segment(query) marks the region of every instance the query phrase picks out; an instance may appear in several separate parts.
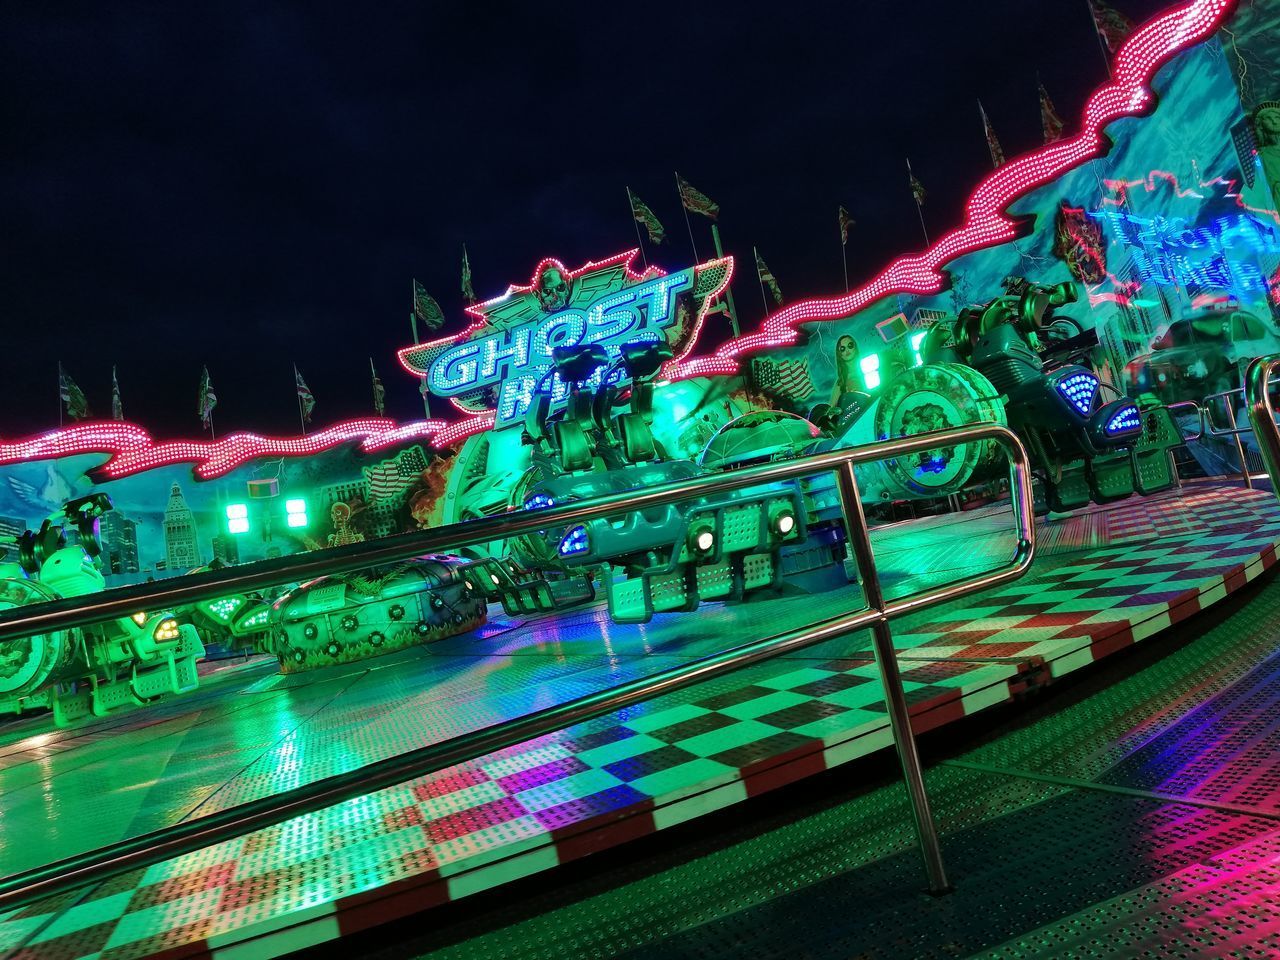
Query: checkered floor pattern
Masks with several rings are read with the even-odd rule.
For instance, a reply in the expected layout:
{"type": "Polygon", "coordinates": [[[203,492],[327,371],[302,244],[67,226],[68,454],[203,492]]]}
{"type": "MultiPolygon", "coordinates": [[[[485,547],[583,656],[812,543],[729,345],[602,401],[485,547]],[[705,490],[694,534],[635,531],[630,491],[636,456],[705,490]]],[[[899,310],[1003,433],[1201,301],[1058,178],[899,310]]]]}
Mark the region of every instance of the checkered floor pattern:
{"type": "MultiPolygon", "coordinates": [[[[23,960],[273,955],[324,941],[508,882],[684,821],[882,748],[890,742],[878,672],[853,641],[774,661],[379,793],[0,917],[0,953],[23,960]]],[[[633,629],[610,625],[597,611],[522,625],[489,636],[332,677],[276,678],[254,663],[226,671],[190,704],[64,734],[28,727],[0,741],[0,862],[8,873],[76,844],[85,849],[112,839],[100,827],[114,816],[135,832],[232,804],[657,669],[742,639],[848,605],[850,598],[823,596],[708,609],[633,629]],[[141,752],[156,757],[149,768],[132,758],[141,752]]],[[[991,705],[1159,631],[1244,585],[1275,562],[1280,514],[1271,495],[1219,488],[1120,504],[1067,521],[1106,545],[1045,555],[1026,579],[894,628],[916,728],[926,730],[991,705]]],[[[885,539],[882,559],[910,553],[910,535],[938,536],[926,522],[885,539]]],[[[995,530],[996,517],[967,518],[975,535],[995,530]]],[[[1058,533],[1062,545],[1082,537],[1058,533]]]]}

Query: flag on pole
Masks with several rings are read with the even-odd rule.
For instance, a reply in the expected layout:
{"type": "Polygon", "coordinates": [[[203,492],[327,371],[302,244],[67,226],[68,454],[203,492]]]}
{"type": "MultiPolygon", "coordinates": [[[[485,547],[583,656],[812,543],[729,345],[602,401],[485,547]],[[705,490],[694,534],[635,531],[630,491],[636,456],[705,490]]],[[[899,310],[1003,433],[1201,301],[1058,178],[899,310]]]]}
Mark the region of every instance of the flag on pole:
{"type": "Polygon", "coordinates": [[[856,225],[856,222],[845,208],[841,204],[838,211],[839,224],[842,241],[842,245],[847,245],[848,237],[850,229],[856,225]]]}
{"type": "Polygon", "coordinates": [[[477,299],[474,289],[472,279],[472,272],[467,251],[464,243],[461,267],[461,291],[465,300],[469,303],[474,303],[477,299]]]}
{"type": "Polygon", "coordinates": [[[201,420],[203,429],[211,429],[212,425],[211,415],[218,402],[211,381],[207,366],[203,366],[201,378],[198,390],[198,401],[197,412],[201,420]]]}
{"type": "Polygon", "coordinates": [[[758,275],[762,285],[768,288],[776,305],[781,305],[783,301],[781,290],[777,281],[756,248],[753,247],[758,275]]]}
{"type": "Polygon", "coordinates": [[[1125,16],[1101,0],[1087,0],[1097,33],[1110,53],[1115,53],[1133,30],[1133,23],[1125,16]]]}
{"type": "Polygon", "coordinates": [[[1042,83],[1038,83],[1043,139],[1044,144],[1054,143],[1062,139],[1065,124],[1056,112],[1055,108],[1045,88],[1042,83]]]}
{"type": "Polygon", "coordinates": [[[295,365],[295,371],[296,389],[299,406],[304,423],[311,423],[311,414],[315,404],[315,398],[295,365]]]}
{"type": "Polygon", "coordinates": [[[375,413],[379,416],[385,415],[385,388],[382,383],[376,372],[372,358],[369,359],[372,379],[372,387],[375,413]]]}
{"type": "Polygon", "coordinates": [[[112,373],[112,419],[119,421],[124,421],[122,401],[117,377],[116,366],[113,364],[112,373]]]}
{"type": "Polygon", "coordinates": [[[713,220],[717,220],[720,206],[695,188],[680,176],[677,171],[676,176],[680,195],[683,206],[688,210],[708,217],[713,220]]]}
{"type": "Polygon", "coordinates": [[[979,100],[979,107],[986,139],[993,166],[997,168],[1006,162],[1002,148],[995,134],[984,108],[979,100]]]}
{"type": "Polygon", "coordinates": [[[59,361],[58,365],[60,398],[66,406],[66,414],[74,420],[82,420],[90,416],[90,411],[84,393],[65,371],[59,361]]]}
{"type": "MultiPolygon", "coordinates": [[[[413,315],[426,326],[429,332],[437,330],[443,325],[445,318],[443,311],[439,304],[415,278],[413,284],[413,315]]],[[[469,275],[464,258],[464,281],[469,275]]]]}
{"type": "Polygon", "coordinates": [[[919,180],[915,177],[908,158],[907,164],[909,175],[910,190],[918,207],[922,207],[927,195],[925,190],[919,180]]]}
{"type": "Polygon", "coordinates": [[[650,243],[656,244],[664,243],[666,236],[664,227],[650,208],[628,189],[634,219],[646,229],[650,243]]]}

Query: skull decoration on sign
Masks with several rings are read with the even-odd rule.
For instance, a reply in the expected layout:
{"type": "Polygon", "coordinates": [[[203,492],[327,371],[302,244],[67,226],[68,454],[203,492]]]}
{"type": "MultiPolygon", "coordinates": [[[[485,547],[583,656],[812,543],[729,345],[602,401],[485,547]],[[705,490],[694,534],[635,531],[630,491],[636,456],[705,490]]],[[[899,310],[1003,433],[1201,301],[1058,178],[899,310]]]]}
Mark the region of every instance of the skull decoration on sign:
{"type": "Polygon", "coordinates": [[[569,279],[561,267],[551,263],[539,274],[534,291],[541,309],[546,313],[552,313],[566,308],[569,302],[571,289],[569,279]]]}

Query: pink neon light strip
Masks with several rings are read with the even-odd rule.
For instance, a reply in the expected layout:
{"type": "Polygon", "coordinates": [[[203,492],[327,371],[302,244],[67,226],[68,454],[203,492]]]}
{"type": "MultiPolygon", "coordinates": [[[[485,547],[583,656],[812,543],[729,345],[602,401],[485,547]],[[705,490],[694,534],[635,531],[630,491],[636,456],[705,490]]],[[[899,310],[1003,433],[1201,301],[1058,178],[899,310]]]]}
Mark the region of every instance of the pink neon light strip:
{"type": "Polygon", "coordinates": [[[898,258],[872,280],[843,297],[802,301],[767,317],[759,331],[726,342],[712,356],[693,358],[671,371],[672,379],[737,373],[740,358],[755,351],[794,344],[802,323],[829,321],[850,315],[884,297],[899,293],[932,294],[943,287],[942,266],[970,252],[1017,239],[1017,226],[1004,212],[1016,200],[1102,152],[1104,127],[1112,121],[1144,111],[1154,100],[1149,85],[1159,67],[1177,53],[1205,39],[1223,22],[1235,4],[1235,0],[1197,0],[1156,18],[1130,36],[1114,58],[1112,80],[1092,94],[1084,110],[1081,134],[1053,144],[1004,164],[980,184],[966,204],[964,226],[945,235],[923,253],[898,258]]]}
{"type": "MultiPolygon", "coordinates": [[[[1015,200],[1101,153],[1103,127],[1120,117],[1140,114],[1154,99],[1149,85],[1157,70],[1175,54],[1207,38],[1228,16],[1236,0],[1196,0],[1152,20],[1128,39],[1114,58],[1112,79],[1091,96],[1084,110],[1081,134],[1008,162],[979,184],[966,205],[964,224],[921,253],[896,259],[876,277],[844,297],[803,301],[766,318],[759,332],[729,340],[711,356],[685,359],[667,370],[670,379],[737,373],[740,357],[757,350],[794,344],[801,323],[828,321],[850,315],[881,298],[898,293],[926,294],[939,292],[944,280],[940,267],[967,253],[1017,238],[1017,227],[1004,212],[1015,200]]],[[[392,420],[373,418],[347,421],[301,438],[283,439],[238,432],[215,442],[188,441],[156,443],[141,426],[115,422],[82,424],[12,443],[0,443],[0,464],[88,453],[109,453],[112,458],[97,471],[105,478],[115,478],[174,463],[191,462],[202,480],[220,476],[251,460],[262,457],[311,455],[359,439],[363,450],[374,451],[410,439],[430,440],[435,447],[446,447],[492,425],[492,413],[450,424],[436,419],[398,426],[392,420]]],[[[576,272],[623,262],[632,278],[640,278],[630,267],[637,251],[628,251],[576,272]]],[[[478,322],[443,342],[451,342],[482,325],[485,302],[467,309],[478,322]]],[[[529,290],[538,277],[536,271],[529,287],[511,287],[505,296],[529,290]]]]}

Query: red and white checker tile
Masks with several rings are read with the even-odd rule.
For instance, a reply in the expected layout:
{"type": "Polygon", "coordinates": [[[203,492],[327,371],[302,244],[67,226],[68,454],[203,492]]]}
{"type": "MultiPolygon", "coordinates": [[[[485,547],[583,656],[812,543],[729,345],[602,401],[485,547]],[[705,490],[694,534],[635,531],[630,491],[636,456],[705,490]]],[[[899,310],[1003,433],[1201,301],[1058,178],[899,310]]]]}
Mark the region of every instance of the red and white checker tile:
{"type": "MultiPolygon", "coordinates": [[[[857,657],[779,660],[533,741],[427,778],[366,797],[1,917],[0,948],[19,960],[274,955],[325,941],[526,876],[710,812],[890,745],[882,692],[874,663],[857,657]]],[[[916,728],[924,731],[1011,698],[1031,684],[1057,677],[1172,625],[1239,588],[1274,564],[1280,537],[1280,511],[1271,495],[1219,487],[1179,496],[1124,502],[1081,520],[1105,528],[1107,545],[1068,555],[997,593],[981,595],[894,629],[916,728]]]]}

